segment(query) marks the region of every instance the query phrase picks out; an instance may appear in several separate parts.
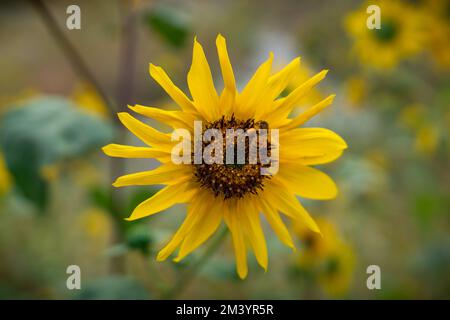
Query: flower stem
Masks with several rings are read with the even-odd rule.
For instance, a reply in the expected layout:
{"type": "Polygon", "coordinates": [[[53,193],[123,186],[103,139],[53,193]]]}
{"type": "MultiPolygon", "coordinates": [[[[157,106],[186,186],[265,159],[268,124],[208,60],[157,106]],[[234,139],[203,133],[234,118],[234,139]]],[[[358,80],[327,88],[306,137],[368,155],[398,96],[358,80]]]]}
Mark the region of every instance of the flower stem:
{"type": "MultiPolygon", "coordinates": [[[[127,105],[131,100],[133,95],[135,62],[136,60],[136,49],[138,40],[136,19],[137,11],[131,7],[130,2],[121,1],[119,9],[121,16],[121,31],[119,63],[119,77],[117,81],[117,112],[125,111],[127,105]]],[[[124,191],[111,188],[111,206],[116,212],[117,217],[123,218],[124,210],[124,203],[126,203],[126,199],[124,191]]],[[[110,173],[112,180],[125,174],[125,159],[119,158],[112,158],[111,161],[110,173]]],[[[116,138],[120,141],[126,144],[127,135],[123,125],[118,122],[118,118],[115,116],[117,126],[116,129],[116,138]]],[[[123,256],[112,263],[113,272],[122,273],[125,269],[123,256]]],[[[119,227],[113,240],[114,243],[120,243],[124,241],[123,230],[119,227]]]]}
{"type": "Polygon", "coordinates": [[[62,30],[46,5],[42,0],[29,0],[30,3],[41,17],[49,31],[68,59],[71,64],[74,71],[79,74],[79,76],[90,83],[94,87],[105,103],[112,114],[115,114],[115,106],[108,96],[83,59],[80,54],[68,39],[62,30]]]}
{"type": "Polygon", "coordinates": [[[162,296],[163,299],[174,299],[182,293],[188,286],[195,276],[201,269],[210,258],[217,250],[223,242],[228,232],[227,228],[224,225],[214,240],[199,259],[193,263],[191,267],[179,274],[174,286],[170,289],[164,294],[162,296]]]}
{"type": "Polygon", "coordinates": [[[121,43],[119,64],[119,76],[117,88],[118,96],[117,98],[119,111],[125,110],[133,95],[134,80],[134,76],[136,60],[136,56],[138,40],[137,27],[137,21],[139,20],[137,16],[137,10],[128,2],[122,1],[119,9],[122,14],[121,19],[121,43]]]}

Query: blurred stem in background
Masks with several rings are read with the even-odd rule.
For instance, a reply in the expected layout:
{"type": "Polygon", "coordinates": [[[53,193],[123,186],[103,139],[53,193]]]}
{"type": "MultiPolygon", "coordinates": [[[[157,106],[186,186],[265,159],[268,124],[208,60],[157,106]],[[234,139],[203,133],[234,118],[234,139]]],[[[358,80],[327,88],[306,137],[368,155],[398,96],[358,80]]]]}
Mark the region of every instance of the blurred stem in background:
{"type": "Polygon", "coordinates": [[[66,37],[53,16],[43,1],[39,0],[28,0],[41,17],[49,31],[50,32],[61,49],[67,57],[72,66],[74,71],[81,77],[93,85],[96,89],[98,93],[104,101],[111,113],[114,114],[116,110],[114,103],[108,96],[102,87],[99,82],[91,72],[87,65],[79,53],[66,37]]]}
{"type": "MultiPolygon", "coordinates": [[[[137,44],[137,27],[136,20],[137,12],[136,7],[129,3],[131,2],[121,0],[119,7],[119,14],[121,17],[121,28],[119,66],[119,77],[117,83],[117,90],[118,112],[126,111],[126,107],[133,97],[134,76],[135,68],[135,55],[137,44]]],[[[116,161],[112,161],[111,176],[113,180],[117,177],[125,174],[125,160],[120,158],[115,158],[116,161]]],[[[114,188],[112,198],[114,208],[119,208],[124,201],[122,192],[114,192],[114,188]]],[[[119,141],[125,142],[126,138],[126,132],[122,124],[118,123],[117,130],[116,130],[119,141]]],[[[117,119],[115,112],[112,116],[117,119]]]]}
{"type": "MultiPolygon", "coordinates": [[[[133,94],[135,63],[135,56],[137,44],[137,26],[136,21],[137,11],[135,6],[128,1],[121,0],[119,7],[119,13],[121,17],[121,28],[119,66],[119,77],[117,83],[117,92],[118,112],[125,111],[128,103],[132,100],[133,94]]],[[[111,206],[115,212],[114,213],[119,219],[123,218],[125,205],[124,193],[117,189],[111,187],[111,206]]],[[[125,160],[121,158],[114,158],[111,163],[110,172],[112,182],[118,177],[125,174],[125,160]]],[[[113,258],[111,266],[114,273],[123,273],[124,269],[124,260],[122,256],[117,256],[113,258]]],[[[126,132],[121,124],[117,122],[116,134],[119,141],[125,142],[126,138],[126,132]]],[[[114,243],[119,243],[123,242],[124,238],[119,225],[115,231],[114,243]]],[[[112,118],[117,119],[116,113],[112,113],[112,118]]]]}
{"type": "Polygon", "coordinates": [[[122,0],[119,7],[122,19],[121,47],[119,66],[120,70],[117,89],[118,95],[117,99],[119,107],[119,111],[126,109],[126,105],[129,103],[133,96],[134,78],[136,60],[135,52],[137,52],[137,23],[136,25],[137,17],[137,8],[129,3],[131,2],[122,0]]]}

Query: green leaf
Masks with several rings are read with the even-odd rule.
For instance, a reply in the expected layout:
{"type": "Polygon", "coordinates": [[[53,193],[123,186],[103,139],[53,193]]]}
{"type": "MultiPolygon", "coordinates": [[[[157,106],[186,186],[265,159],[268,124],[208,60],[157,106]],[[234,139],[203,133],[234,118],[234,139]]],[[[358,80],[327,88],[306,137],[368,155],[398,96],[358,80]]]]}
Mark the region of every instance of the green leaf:
{"type": "MultiPolygon", "coordinates": [[[[15,186],[17,186],[23,196],[31,201],[41,209],[45,207],[47,201],[49,189],[47,183],[40,174],[40,167],[39,163],[40,153],[39,146],[33,143],[32,139],[18,137],[9,143],[5,144],[4,149],[7,165],[10,172],[14,179],[15,186]]],[[[4,136],[1,132],[0,135],[4,136]]]]}
{"type": "Polygon", "coordinates": [[[166,6],[157,6],[144,15],[144,20],[149,27],[155,32],[167,43],[176,48],[182,48],[186,42],[187,37],[190,33],[190,25],[186,16],[181,12],[166,6]]]}
{"type": "Polygon", "coordinates": [[[112,139],[112,126],[108,123],[85,112],[77,107],[70,101],[62,97],[52,96],[42,96],[28,101],[19,106],[13,106],[0,120],[0,146],[3,151],[7,166],[13,176],[15,184],[21,193],[41,209],[45,207],[48,197],[48,189],[46,181],[41,177],[41,171],[44,166],[54,164],[59,161],[81,157],[91,151],[98,149],[112,139]]]}
{"type": "Polygon", "coordinates": [[[142,254],[147,255],[150,253],[151,245],[153,241],[148,226],[139,224],[132,227],[127,230],[126,241],[128,248],[140,251],[142,254]]]}

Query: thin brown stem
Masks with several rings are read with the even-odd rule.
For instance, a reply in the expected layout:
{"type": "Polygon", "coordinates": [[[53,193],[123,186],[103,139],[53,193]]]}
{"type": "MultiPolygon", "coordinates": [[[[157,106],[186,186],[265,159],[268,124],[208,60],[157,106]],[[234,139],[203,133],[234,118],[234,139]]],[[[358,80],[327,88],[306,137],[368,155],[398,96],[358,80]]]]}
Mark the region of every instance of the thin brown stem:
{"type": "Polygon", "coordinates": [[[112,114],[114,114],[116,110],[114,103],[109,98],[97,79],[95,77],[77,50],[68,39],[46,5],[42,0],[29,0],[30,3],[41,17],[47,28],[70,62],[74,71],[82,78],[88,82],[94,87],[105,103],[112,114]]]}
{"type": "MultiPolygon", "coordinates": [[[[121,22],[121,36],[119,64],[119,76],[117,84],[117,90],[118,112],[123,111],[132,98],[134,82],[135,57],[137,42],[137,27],[135,17],[137,13],[134,7],[130,7],[128,3],[121,2],[120,11],[122,17],[121,22]]],[[[111,191],[111,205],[115,210],[118,217],[122,218],[125,200],[123,191],[113,188],[111,191]]],[[[112,158],[111,162],[110,173],[112,181],[117,177],[125,174],[125,163],[124,159],[118,158],[112,158]]],[[[112,271],[115,273],[121,273],[124,269],[124,262],[122,257],[117,257],[112,263],[112,271]]],[[[115,138],[122,142],[126,141],[126,132],[121,124],[118,125],[115,138]]],[[[120,230],[116,230],[114,242],[119,243],[123,241],[123,234],[120,233],[120,230]]]]}
{"type": "Polygon", "coordinates": [[[120,110],[123,110],[130,101],[133,95],[135,64],[136,62],[135,55],[137,44],[137,35],[136,12],[135,8],[130,8],[128,4],[121,3],[121,12],[126,12],[122,19],[122,35],[120,57],[119,75],[117,91],[118,95],[117,99],[120,110]]]}

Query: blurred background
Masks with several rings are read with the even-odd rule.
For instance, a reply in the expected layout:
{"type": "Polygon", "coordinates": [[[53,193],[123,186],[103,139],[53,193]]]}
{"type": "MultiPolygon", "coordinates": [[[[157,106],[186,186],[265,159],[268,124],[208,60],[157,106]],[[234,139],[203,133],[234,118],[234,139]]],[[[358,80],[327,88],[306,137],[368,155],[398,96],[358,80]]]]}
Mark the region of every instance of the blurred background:
{"type": "Polygon", "coordinates": [[[450,1],[439,0],[419,1],[283,1],[107,0],[85,1],[5,1],[0,4],[0,188],[0,299],[156,299],[160,298],[223,299],[303,299],[326,298],[370,299],[449,299],[450,292],[450,1]],[[154,168],[158,163],[136,159],[119,160],[106,157],[101,151],[102,146],[112,142],[141,145],[118,124],[115,115],[129,104],[169,107],[174,105],[148,74],[148,62],[162,66],[179,86],[185,90],[194,35],[203,44],[218,88],[222,86],[215,44],[217,33],[225,35],[237,79],[241,88],[271,50],[275,55],[275,68],[279,69],[297,56],[302,56],[302,71],[292,88],[322,69],[330,69],[327,77],[295,112],[300,112],[330,93],[338,94],[333,107],[307,125],[331,128],[348,142],[349,148],[339,160],[323,167],[337,182],[340,192],[337,199],[324,202],[304,200],[305,205],[321,226],[325,238],[316,238],[300,226],[289,225],[298,248],[295,252],[282,245],[264,221],[269,250],[269,270],[265,274],[251,256],[249,276],[244,282],[236,276],[230,236],[200,269],[196,267],[211,240],[181,263],[155,261],[156,253],[179,226],[186,209],[181,205],[137,222],[124,221],[139,202],[152,195],[158,188],[140,187],[113,189],[111,183],[121,174],[154,168]],[[374,31],[366,28],[367,6],[371,4],[380,4],[382,28],[374,31]],[[66,8],[75,3],[81,8],[81,30],[68,30],[66,8]],[[378,265],[381,269],[381,290],[369,290],[366,285],[368,265],[378,265]],[[67,290],[68,265],[80,265],[82,290],[67,290]]]}

